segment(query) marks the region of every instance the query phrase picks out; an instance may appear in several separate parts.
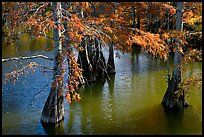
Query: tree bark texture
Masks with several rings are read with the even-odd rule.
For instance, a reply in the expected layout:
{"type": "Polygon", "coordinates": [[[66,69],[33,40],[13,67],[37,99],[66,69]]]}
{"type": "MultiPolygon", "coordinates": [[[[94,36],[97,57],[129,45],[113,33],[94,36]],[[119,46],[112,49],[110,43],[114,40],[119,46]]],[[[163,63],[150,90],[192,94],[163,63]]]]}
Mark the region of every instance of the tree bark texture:
{"type": "MultiPolygon", "coordinates": [[[[55,124],[63,120],[64,116],[64,111],[63,96],[63,92],[62,88],[63,86],[63,80],[57,80],[61,77],[62,63],[63,59],[62,58],[62,44],[60,39],[61,35],[61,30],[57,27],[55,27],[54,30],[54,43],[55,49],[54,54],[55,58],[54,63],[54,68],[53,73],[52,84],[49,96],[48,97],[44,106],[41,117],[41,122],[44,124],[55,124]]],[[[53,5],[53,15],[54,21],[57,23],[54,25],[59,26],[61,20],[61,2],[53,2],[52,7],[53,5]]]]}
{"type": "Polygon", "coordinates": [[[108,74],[115,74],[116,73],[115,70],[114,55],[113,44],[111,43],[109,47],[109,56],[107,66],[107,70],[108,74]]]}
{"type": "Polygon", "coordinates": [[[86,82],[86,84],[90,84],[99,80],[104,79],[107,72],[107,67],[105,61],[105,59],[101,50],[101,46],[99,41],[95,38],[96,39],[93,39],[88,36],[86,36],[82,42],[80,46],[81,46],[85,49],[84,50],[79,52],[78,61],[78,62],[80,65],[81,69],[83,69],[83,76],[86,82]]]}
{"type": "MultiPolygon", "coordinates": [[[[172,77],[168,84],[168,87],[166,92],[163,98],[162,103],[163,103],[165,107],[173,109],[173,108],[177,108],[182,109],[186,106],[187,106],[187,102],[186,104],[185,101],[184,94],[180,96],[178,100],[176,102],[175,92],[177,91],[178,85],[181,81],[181,68],[180,64],[182,60],[182,55],[180,51],[178,49],[178,45],[176,44],[176,52],[174,54],[174,67],[172,77]]],[[[181,31],[182,17],[183,2],[178,2],[177,7],[177,12],[176,25],[176,29],[179,31],[181,31]]],[[[179,40],[175,40],[175,43],[183,44],[179,41],[179,40]]]]}

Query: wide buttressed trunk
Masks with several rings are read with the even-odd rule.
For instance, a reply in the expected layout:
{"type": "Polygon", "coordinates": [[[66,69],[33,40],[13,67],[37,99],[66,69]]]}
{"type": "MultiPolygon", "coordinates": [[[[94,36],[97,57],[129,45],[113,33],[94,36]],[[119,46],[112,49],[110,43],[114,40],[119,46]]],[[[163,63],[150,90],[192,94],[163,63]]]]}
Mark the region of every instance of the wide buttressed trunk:
{"type": "MultiPolygon", "coordinates": [[[[178,98],[177,98],[175,93],[178,89],[178,86],[181,81],[181,69],[180,67],[182,59],[182,55],[180,51],[178,49],[178,45],[175,45],[176,49],[175,53],[174,54],[174,68],[171,80],[169,79],[168,83],[168,87],[166,92],[164,96],[162,101],[163,105],[167,108],[176,109],[174,108],[182,109],[186,107],[187,105],[186,101],[185,103],[184,93],[178,98]]],[[[176,28],[177,30],[181,31],[182,18],[182,14],[183,4],[182,2],[178,2],[177,9],[178,7],[177,11],[176,28]]],[[[179,43],[180,45],[182,44],[179,40],[175,40],[175,43],[179,43]]]]}
{"type": "MultiPolygon", "coordinates": [[[[62,66],[63,57],[62,56],[62,44],[60,39],[59,39],[61,36],[61,30],[57,27],[55,28],[54,29],[54,57],[55,55],[54,66],[53,75],[52,84],[49,96],[48,97],[44,106],[41,117],[41,122],[44,124],[55,124],[63,120],[64,116],[64,112],[63,95],[63,91],[62,89],[63,85],[62,66]]],[[[53,15],[54,21],[55,21],[57,26],[60,24],[61,20],[61,2],[53,2],[53,15]]]]}
{"type": "Polygon", "coordinates": [[[55,124],[63,120],[64,116],[64,112],[63,95],[63,89],[62,91],[63,81],[58,79],[60,79],[61,70],[62,66],[61,64],[62,58],[61,54],[58,54],[58,55],[55,60],[55,64],[54,69],[55,70],[52,85],[49,96],[48,97],[44,106],[41,117],[41,122],[45,124],[55,124]]]}
{"type": "Polygon", "coordinates": [[[106,74],[107,68],[105,61],[105,59],[101,50],[101,46],[99,41],[95,38],[93,39],[88,36],[86,36],[82,42],[80,46],[81,46],[85,49],[84,50],[79,52],[78,61],[78,62],[80,65],[81,69],[83,69],[83,75],[86,84],[92,84],[92,83],[100,80],[104,80],[106,74]]]}

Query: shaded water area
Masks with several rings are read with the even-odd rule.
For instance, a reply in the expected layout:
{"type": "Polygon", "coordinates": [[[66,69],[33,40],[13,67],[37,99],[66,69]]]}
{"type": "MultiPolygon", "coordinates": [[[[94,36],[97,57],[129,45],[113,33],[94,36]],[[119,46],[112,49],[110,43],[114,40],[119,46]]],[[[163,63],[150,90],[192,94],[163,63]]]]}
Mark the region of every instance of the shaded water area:
{"type": "MultiPolygon", "coordinates": [[[[79,102],[75,102],[69,105],[65,100],[65,118],[62,124],[55,128],[50,127],[46,128],[43,128],[40,122],[41,113],[45,102],[48,96],[51,86],[52,72],[47,72],[43,73],[41,69],[36,69],[33,75],[31,70],[27,75],[20,76],[18,81],[13,84],[10,82],[6,84],[3,83],[4,78],[3,74],[11,71],[12,69],[19,68],[29,63],[29,61],[36,62],[42,65],[52,67],[54,62],[41,59],[36,59],[19,62],[7,62],[2,64],[2,134],[33,134],[37,135],[52,134],[110,134],[176,134],[183,134],[187,135],[192,134],[202,134],[202,90],[195,87],[192,88],[192,96],[186,99],[191,106],[182,112],[173,112],[165,110],[161,104],[162,99],[167,89],[167,81],[166,83],[167,70],[166,63],[158,59],[153,59],[152,56],[144,52],[139,52],[132,55],[131,53],[120,54],[120,59],[115,58],[115,62],[116,72],[115,76],[111,76],[111,81],[99,82],[92,87],[80,88],[80,94],[83,99],[79,102]]],[[[53,51],[45,52],[42,50],[51,44],[51,42],[44,39],[40,42],[32,41],[27,45],[22,42],[18,41],[18,48],[12,47],[5,45],[2,46],[2,58],[43,54],[50,57],[53,57],[53,51]]],[[[187,70],[184,75],[192,75],[197,72],[202,72],[202,63],[193,63],[185,67],[187,70]]],[[[107,58],[108,52],[107,54],[108,49],[104,49],[107,58]]],[[[171,70],[173,66],[172,62],[170,62],[171,70]]]]}

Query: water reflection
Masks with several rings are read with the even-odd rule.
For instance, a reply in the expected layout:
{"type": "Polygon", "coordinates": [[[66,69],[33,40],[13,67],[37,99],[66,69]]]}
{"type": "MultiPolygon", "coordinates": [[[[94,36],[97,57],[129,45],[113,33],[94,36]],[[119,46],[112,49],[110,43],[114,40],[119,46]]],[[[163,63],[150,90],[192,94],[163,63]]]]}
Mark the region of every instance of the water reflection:
{"type": "MultiPolygon", "coordinates": [[[[115,58],[116,74],[112,76],[110,76],[111,80],[107,80],[96,84],[91,88],[87,87],[79,89],[79,92],[82,97],[82,101],[69,104],[65,101],[65,118],[61,125],[56,127],[42,127],[40,120],[42,109],[50,90],[52,75],[47,74],[43,76],[41,70],[36,70],[35,74],[30,73],[24,76],[19,77],[19,82],[18,80],[14,86],[12,83],[6,85],[2,83],[2,130],[3,134],[55,134],[63,134],[68,135],[72,134],[76,135],[83,134],[137,134],[154,134],[158,135],[173,134],[202,134],[202,90],[196,88],[192,89],[192,96],[189,100],[189,104],[193,105],[182,113],[173,113],[165,111],[161,103],[162,99],[167,87],[167,83],[165,77],[167,74],[166,64],[158,59],[152,59],[151,55],[141,52],[137,52],[132,55],[128,53],[122,54],[120,59],[115,58]],[[34,94],[41,89],[42,91],[35,99],[32,106],[29,111],[29,116],[25,118],[28,105],[34,94]],[[43,90],[42,89],[47,84],[49,85],[43,90]]],[[[11,62],[2,64],[2,73],[5,73],[11,71],[11,69],[21,67],[28,63],[23,61],[23,64],[15,66],[16,62],[11,62]]],[[[44,46],[48,46],[49,43],[40,42],[39,48],[29,48],[25,54],[30,55],[41,53],[44,46]]],[[[190,74],[186,70],[187,75],[195,74],[193,72],[202,72],[202,63],[194,63],[187,67],[192,73],[190,74]]],[[[16,50],[11,54],[8,52],[16,47],[11,48],[9,47],[2,47],[2,53],[4,50],[4,56],[17,56],[16,50]]],[[[49,67],[53,67],[53,62],[43,60],[35,59],[36,62],[49,67]]],[[[45,56],[53,57],[53,52],[44,52],[45,56]]],[[[39,42],[34,42],[36,47],[39,42]]],[[[170,63],[171,68],[174,65],[170,63]]],[[[2,75],[2,81],[4,76],[2,75]]]]}
{"type": "Polygon", "coordinates": [[[15,45],[6,45],[8,44],[3,41],[2,44],[2,58],[7,58],[23,56],[27,56],[31,54],[32,56],[32,53],[39,52],[43,53],[45,49],[47,49],[48,46],[49,48],[51,44],[52,46],[52,40],[44,38],[45,37],[40,37],[39,39],[33,38],[30,37],[29,34],[24,34],[20,35],[20,40],[16,40],[14,44],[15,45]]]}
{"type": "Polygon", "coordinates": [[[157,70],[159,68],[165,68],[166,66],[165,62],[164,62],[158,58],[152,59],[153,58],[152,55],[148,54],[148,50],[141,49],[140,47],[133,47],[133,49],[131,59],[131,66],[132,72],[139,73],[145,72],[146,71],[150,71],[157,70]]]}
{"type": "Polygon", "coordinates": [[[141,51],[141,46],[133,45],[132,48],[132,62],[134,65],[137,61],[138,63],[138,58],[139,54],[141,51]]]}
{"type": "Polygon", "coordinates": [[[110,75],[110,80],[108,80],[109,93],[112,98],[114,94],[114,90],[115,84],[114,86],[115,80],[115,75],[110,75]]]}
{"type": "Polygon", "coordinates": [[[116,113],[117,113],[115,109],[115,104],[114,91],[115,75],[111,75],[110,78],[110,80],[107,80],[103,88],[103,98],[102,107],[104,119],[106,123],[106,127],[109,128],[105,131],[107,131],[107,134],[112,134],[112,132],[114,128],[113,128],[116,122],[116,113]]]}
{"type": "Polygon", "coordinates": [[[48,125],[42,124],[42,126],[47,135],[64,135],[64,120],[62,120],[62,121],[55,125],[48,125]]]}
{"type": "Polygon", "coordinates": [[[183,127],[183,123],[184,111],[169,110],[164,107],[163,107],[165,114],[166,118],[165,116],[166,123],[166,127],[170,130],[165,134],[174,134],[178,130],[183,128],[182,125],[183,127]]]}
{"type": "Polygon", "coordinates": [[[106,117],[104,113],[105,112],[103,107],[104,103],[106,103],[103,99],[104,94],[103,91],[104,84],[107,83],[104,81],[100,81],[100,82],[95,84],[94,86],[90,88],[86,87],[82,94],[82,98],[85,98],[81,101],[80,106],[81,104],[81,121],[85,122],[83,123],[82,124],[82,128],[81,130],[82,134],[89,134],[97,132],[97,130],[101,130],[102,129],[97,126],[102,126],[104,121],[106,117]],[[85,99],[86,97],[88,99],[85,99]],[[100,123],[102,124],[97,124],[100,123]],[[94,128],[97,127],[99,128],[94,128]]]}

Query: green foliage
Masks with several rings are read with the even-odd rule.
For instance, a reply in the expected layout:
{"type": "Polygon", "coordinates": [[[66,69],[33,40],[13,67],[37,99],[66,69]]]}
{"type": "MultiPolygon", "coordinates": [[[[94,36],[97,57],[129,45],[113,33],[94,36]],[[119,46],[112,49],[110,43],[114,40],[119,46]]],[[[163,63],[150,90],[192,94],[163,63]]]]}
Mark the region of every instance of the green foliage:
{"type": "Polygon", "coordinates": [[[15,39],[11,34],[9,30],[6,26],[2,26],[2,39],[6,46],[7,45],[14,45],[15,43],[15,39]]]}

